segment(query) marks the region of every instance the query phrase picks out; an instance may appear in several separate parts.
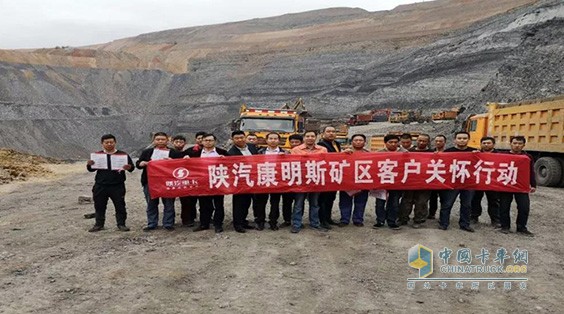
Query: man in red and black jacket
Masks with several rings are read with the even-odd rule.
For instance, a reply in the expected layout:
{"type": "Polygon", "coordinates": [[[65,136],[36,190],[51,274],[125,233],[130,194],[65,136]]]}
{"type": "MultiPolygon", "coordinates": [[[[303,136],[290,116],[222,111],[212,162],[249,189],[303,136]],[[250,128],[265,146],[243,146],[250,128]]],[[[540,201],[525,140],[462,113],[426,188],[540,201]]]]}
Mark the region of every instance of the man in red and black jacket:
{"type": "MultiPolygon", "coordinates": [[[[510,223],[511,225],[510,211],[512,200],[515,199],[517,206],[516,232],[531,237],[535,235],[527,229],[527,225],[530,208],[530,202],[529,193],[500,192],[500,214],[501,232],[506,234],[510,232],[510,223]]],[[[534,169],[534,160],[532,156],[526,153],[523,149],[526,143],[526,140],[524,136],[513,136],[510,141],[511,151],[506,155],[524,155],[530,158],[530,193],[534,193],[537,186],[534,169]]]]}
{"type": "Polygon", "coordinates": [[[106,134],[101,137],[102,151],[96,152],[99,154],[106,154],[107,162],[107,169],[94,169],[95,162],[92,160],[87,161],[87,170],[90,172],[96,172],[95,181],[92,191],[95,210],[95,217],[96,221],[94,226],[88,232],[96,232],[104,229],[106,211],[107,207],[108,199],[111,199],[115,207],[117,226],[120,231],[127,231],[131,230],[126,225],[127,212],[126,211],[125,197],[126,191],[125,184],[126,178],[125,171],[133,172],[134,168],[133,162],[127,153],[116,149],[116,139],[114,135],[110,134],[106,134]],[[111,160],[112,155],[127,155],[127,164],[123,166],[123,170],[112,170],[111,160]]]}

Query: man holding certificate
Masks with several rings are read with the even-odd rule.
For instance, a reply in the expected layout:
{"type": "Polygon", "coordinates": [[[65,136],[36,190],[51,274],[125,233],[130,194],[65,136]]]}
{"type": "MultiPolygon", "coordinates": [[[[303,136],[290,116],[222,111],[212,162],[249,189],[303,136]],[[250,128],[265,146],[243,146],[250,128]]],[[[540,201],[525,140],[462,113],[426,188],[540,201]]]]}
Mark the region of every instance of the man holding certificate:
{"type": "Polygon", "coordinates": [[[125,171],[133,172],[134,168],[133,162],[127,153],[116,149],[116,138],[111,134],[106,134],[101,137],[101,142],[103,150],[91,154],[90,160],[87,163],[87,170],[91,172],[96,172],[95,181],[92,191],[95,210],[95,225],[88,232],[96,232],[104,229],[105,219],[105,215],[107,207],[108,199],[111,199],[115,207],[117,226],[120,231],[127,231],[131,230],[125,224],[127,216],[125,200],[125,179],[126,181],[125,171]]]}

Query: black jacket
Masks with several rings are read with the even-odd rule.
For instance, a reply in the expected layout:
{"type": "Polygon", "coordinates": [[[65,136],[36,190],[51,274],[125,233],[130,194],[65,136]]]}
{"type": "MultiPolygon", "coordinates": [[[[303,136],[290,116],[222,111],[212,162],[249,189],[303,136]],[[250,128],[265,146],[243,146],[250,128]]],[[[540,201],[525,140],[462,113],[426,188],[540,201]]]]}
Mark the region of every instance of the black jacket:
{"type": "MultiPolygon", "coordinates": [[[[243,155],[238,148],[234,145],[233,145],[227,152],[229,156],[241,156],[243,155]]],[[[255,145],[251,144],[247,144],[247,146],[252,155],[254,155],[258,154],[258,150],[255,145]]]]}
{"type": "MultiPolygon", "coordinates": [[[[148,184],[147,173],[147,167],[141,167],[139,166],[140,162],[145,161],[150,161],[153,153],[154,149],[153,147],[143,150],[139,158],[136,163],[136,167],[141,170],[142,168],[141,183],[144,186],[148,184]]],[[[172,158],[181,158],[183,157],[182,152],[175,151],[174,149],[170,149],[169,152],[169,157],[172,158]]]]}
{"type": "MultiPolygon", "coordinates": [[[[108,185],[123,184],[126,180],[125,171],[110,170],[100,169],[93,169],[91,166],[87,165],[87,170],[90,172],[96,172],[95,181],[96,184],[108,185]]],[[[115,154],[123,154],[127,155],[128,160],[128,164],[132,166],[130,170],[127,171],[132,172],[134,169],[134,165],[132,160],[128,154],[123,151],[117,150],[115,154]]],[[[111,167],[111,154],[107,154],[107,158],[108,166],[111,167]]],[[[104,151],[99,151],[96,153],[104,153],[104,151]]]]}
{"type": "Polygon", "coordinates": [[[325,147],[329,153],[339,152],[343,151],[341,149],[340,143],[335,141],[334,142],[336,145],[338,149],[339,150],[335,150],[335,147],[333,146],[333,142],[328,141],[324,139],[322,139],[316,144],[325,147]]]}

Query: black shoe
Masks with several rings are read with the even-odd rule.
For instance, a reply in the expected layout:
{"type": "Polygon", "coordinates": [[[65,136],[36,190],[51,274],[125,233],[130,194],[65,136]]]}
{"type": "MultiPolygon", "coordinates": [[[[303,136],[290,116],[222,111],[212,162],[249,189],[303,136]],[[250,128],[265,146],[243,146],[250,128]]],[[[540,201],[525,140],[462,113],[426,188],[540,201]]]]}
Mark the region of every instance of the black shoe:
{"type": "Polygon", "coordinates": [[[281,228],[286,227],[287,227],[291,226],[291,222],[286,221],[284,222],[280,225],[281,228]]]}
{"type": "Polygon", "coordinates": [[[91,219],[95,218],[95,213],[91,213],[87,214],[84,214],[84,219],[91,219]]]}
{"type": "Polygon", "coordinates": [[[401,230],[401,227],[398,225],[389,225],[389,228],[393,230],[401,230]]]}
{"type": "Polygon", "coordinates": [[[364,224],[362,223],[353,223],[354,226],[359,227],[364,227],[364,224]]]}
{"type": "Polygon", "coordinates": [[[195,226],[195,222],[194,221],[190,221],[182,225],[185,227],[193,227],[195,226]]]}
{"type": "Polygon", "coordinates": [[[340,224],[336,222],[331,219],[326,222],[330,225],[336,225],[340,224]]]}
{"type": "Polygon", "coordinates": [[[436,219],[434,215],[430,215],[426,218],[428,219],[432,219],[432,220],[436,219]]]}
{"type": "Polygon", "coordinates": [[[278,227],[277,223],[270,223],[270,229],[273,231],[279,230],[279,227],[278,227]]]}
{"type": "Polygon", "coordinates": [[[478,224],[479,222],[479,218],[475,217],[477,218],[472,218],[471,217],[470,222],[474,224],[478,224]]]}
{"type": "Polygon", "coordinates": [[[320,227],[325,229],[330,230],[332,228],[328,222],[322,222],[321,224],[320,222],[320,227]]]}
{"type": "Polygon", "coordinates": [[[446,226],[439,225],[438,228],[438,229],[442,230],[446,230],[449,228],[446,226]]]}
{"type": "Polygon", "coordinates": [[[156,227],[151,227],[147,226],[142,229],[144,232],[148,232],[156,229],[156,227]]]}
{"type": "Polygon", "coordinates": [[[468,232],[475,232],[475,231],[472,227],[468,226],[461,226],[460,229],[468,232]]]}
{"type": "Polygon", "coordinates": [[[88,230],[88,232],[96,232],[100,231],[104,229],[104,226],[94,225],[93,227],[88,230]]]}
{"type": "Polygon", "coordinates": [[[163,228],[168,231],[171,231],[175,230],[174,226],[164,226],[163,228]]]}
{"type": "Polygon", "coordinates": [[[130,229],[130,228],[124,225],[118,225],[118,230],[126,232],[131,230],[130,229]]]}
{"type": "Polygon", "coordinates": [[[374,227],[372,228],[380,228],[384,226],[384,224],[379,222],[378,222],[372,226],[374,227]]]}
{"type": "Polygon", "coordinates": [[[338,225],[338,227],[342,227],[340,228],[345,227],[349,224],[342,222],[341,221],[338,225]]]}
{"type": "Polygon", "coordinates": [[[291,233],[298,233],[300,232],[300,228],[299,228],[292,226],[291,231],[291,233]]]}
{"type": "Polygon", "coordinates": [[[508,234],[510,233],[510,229],[506,228],[502,228],[498,230],[500,231],[499,232],[503,233],[504,234],[508,234]]]}
{"type": "Polygon", "coordinates": [[[524,236],[534,237],[534,234],[526,229],[521,229],[523,230],[517,230],[516,232],[519,234],[526,235],[524,236]]]}
{"type": "Polygon", "coordinates": [[[224,230],[222,226],[217,226],[213,227],[215,228],[215,233],[222,233],[224,230]]]}
{"type": "Polygon", "coordinates": [[[265,223],[263,222],[259,223],[257,223],[255,229],[259,231],[261,231],[265,229],[265,223]]]}
{"type": "Polygon", "coordinates": [[[245,225],[244,224],[242,228],[249,230],[252,230],[256,228],[248,224],[245,225]]]}
{"type": "Polygon", "coordinates": [[[197,232],[207,230],[209,230],[209,226],[203,226],[201,225],[199,226],[194,229],[193,228],[193,232],[197,232]]]}
{"type": "Polygon", "coordinates": [[[236,227],[234,228],[236,232],[241,233],[246,233],[246,229],[243,227],[236,227]]]}

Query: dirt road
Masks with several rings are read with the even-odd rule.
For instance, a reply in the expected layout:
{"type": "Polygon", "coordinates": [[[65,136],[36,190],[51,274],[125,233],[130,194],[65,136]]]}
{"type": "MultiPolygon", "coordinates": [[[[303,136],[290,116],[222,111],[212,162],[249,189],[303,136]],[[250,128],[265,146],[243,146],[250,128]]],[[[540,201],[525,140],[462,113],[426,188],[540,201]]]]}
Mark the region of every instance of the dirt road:
{"type": "MultiPolygon", "coordinates": [[[[504,235],[485,224],[479,224],[473,234],[458,230],[455,225],[447,231],[437,230],[435,221],[428,221],[423,229],[404,228],[399,231],[371,229],[374,218],[374,198],[370,199],[366,216],[366,227],[360,228],[351,226],[321,233],[307,229],[296,235],[285,229],[275,232],[268,230],[238,234],[227,224],[224,234],[216,235],[211,231],[196,233],[180,227],[171,232],[160,229],[150,233],[140,231],[146,221],[138,171],[129,176],[127,183],[128,224],[133,230],[129,232],[117,232],[114,225],[113,206],[109,211],[106,230],[93,234],[86,231],[94,222],[82,218],[83,214],[93,211],[92,205],[78,205],[77,196],[89,194],[94,174],[87,173],[81,165],[56,165],[53,169],[58,175],[46,179],[0,186],[0,313],[197,313],[202,312],[225,313],[295,313],[371,313],[412,312],[454,313],[501,312],[525,313],[532,312],[560,313],[564,298],[560,288],[564,282],[564,254],[561,212],[564,201],[563,189],[540,188],[532,198],[530,228],[538,236],[530,238],[514,234],[504,235]],[[504,290],[502,282],[492,291],[482,281],[479,290],[471,290],[469,282],[460,291],[452,284],[443,290],[434,283],[428,291],[419,282],[414,290],[407,289],[407,278],[417,277],[417,271],[407,265],[407,250],[418,243],[433,249],[469,247],[476,253],[482,247],[493,249],[504,247],[511,251],[516,248],[529,250],[527,290],[522,290],[515,284],[511,290],[504,290]]],[[[231,221],[231,197],[226,197],[227,223],[231,221]]],[[[335,204],[333,217],[338,216],[335,204]]]]}

